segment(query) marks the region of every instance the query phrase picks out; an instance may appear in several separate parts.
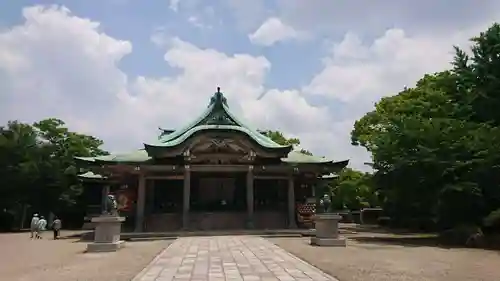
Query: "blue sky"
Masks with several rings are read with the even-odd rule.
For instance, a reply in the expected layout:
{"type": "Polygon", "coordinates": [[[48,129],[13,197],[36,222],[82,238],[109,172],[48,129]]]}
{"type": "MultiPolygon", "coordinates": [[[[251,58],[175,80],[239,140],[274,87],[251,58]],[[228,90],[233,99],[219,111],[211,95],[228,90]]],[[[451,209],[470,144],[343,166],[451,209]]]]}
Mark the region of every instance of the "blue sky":
{"type": "Polygon", "coordinates": [[[194,12],[190,9],[184,12],[170,9],[170,1],[107,0],[101,1],[84,1],[80,0],[62,1],[31,1],[21,0],[1,4],[0,17],[4,27],[21,23],[23,19],[21,13],[23,7],[35,5],[61,5],[69,8],[75,15],[100,21],[101,25],[101,30],[110,36],[131,41],[134,49],[133,53],[122,60],[120,66],[123,70],[132,75],[160,76],[173,74],[175,70],[167,66],[160,58],[165,51],[150,42],[151,35],[160,31],[176,36],[203,48],[214,48],[227,54],[244,53],[255,55],[263,55],[271,60],[284,63],[274,63],[266,80],[266,85],[272,87],[299,87],[308,83],[314,73],[321,69],[321,58],[326,51],[326,47],[314,48],[318,44],[322,44],[321,39],[290,43],[285,45],[280,43],[274,48],[265,48],[249,44],[249,39],[246,33],[241,32],[241,28],[233,24],[233,19],[227,15],[231,14],[231,10],[219,1],[207,1],[215,5],[205,5],[216,11],[212,14],[202,8],[198,11],[194,12]],[[199,27],[189,21],[190,17],[197,17],[206,28],[199,27]],[[287,67],[286,61],[293,61],[298,67],[287,67]],[[297,56],[297,54],[308,52],[308,56],[297,56]]]}
{"type": "Polygon", "coordinates": [[[302,146],[316,153],[340,160],[352,158],[352,167],[364,169],[363,162],[370,161],[365,149],[350,146],[349,134],[354,121],[373,108],[374,102],[384,96],[395,94],[405,86],[410,86],[425,73],[439,71],[449,66],[453,45],[467,47],[467,39],[499,19],[500,3],[494,0],[416,1],[400,0],[368,1],[318,0],[314,1],[296,0],[216,0],[212,1],[190,0],[141,1],[137,0],[39,1],[18,0],[0,2],[0,122],[15,119],[31,121],[47,117],[58,117],[66,121],[71,128],[95,135],[105,140],[106,148],[116,152],[134,149],[156,136],[158,126],[178,127],[204,107],[216,86],[221,86],[234,110],[257,127],[281,130],[302,140],[302,146]]]}

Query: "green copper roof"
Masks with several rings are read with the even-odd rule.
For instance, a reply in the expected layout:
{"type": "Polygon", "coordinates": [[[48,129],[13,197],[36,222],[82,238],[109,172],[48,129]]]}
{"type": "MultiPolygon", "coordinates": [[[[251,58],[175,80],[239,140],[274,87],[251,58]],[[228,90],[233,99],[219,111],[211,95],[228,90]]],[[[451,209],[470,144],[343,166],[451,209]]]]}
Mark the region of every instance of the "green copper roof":
{"type": "Polygon", "coordinates": [[[333,161],[328,159],[327,158],[314,156],[305,154],[299,151],[292,151],[286,156],[288,157],[284,158],[280,159],[284,162],[293,163],[328,163],[333,161]]]}
{"type": "Polygon", "coordinates": [[[340,176],[334,173],[329,173],[331,174],[323,175],[322,174],[321,179],[325,179],[326,180],[331,179],[335,179],[339,177],[340,176]]]}
{"type": "Polygon", "coordinates": [[[102,179],[106,179],[106,177],[99,174],[94,173],[90,171],[87,172],[79,175],[77,177],[84,179],[98,180],[102,179]]]}
{"type": "MultiPolygon", "coordinates": [[[[202,131],[237,131],[242,132],[252,137],[252,139],[262,146],[270,148],[287,148],[287,146],[282,146],[272,141],[270,142],[265,138],[261,138],[255,135],[252,131],[247,128],[239,126],[231,125],[199,125],[189,129],[178,137],[169,140],[165,140],[165,138],[160,138],[160,143],[151,144],[144,144],[147,146],[151,146],[172,147],[178,145],[182,143],[191,136],[197,132],[202,131]]],[[[263,134],[257,133],[261,135],[263,134]]],[[[165,136],[168,137],[169,135],[165,136]]]]}
{"type": "Polygon", "coordinates": [[[74,157],[74,159],[86,162],[94,162],[95,157],[74,157]]]}
{"type": "Polygon", "coordinates": [[[161,132],[159,136],[159,138],[164,137],[162,136],[168,135],[176,131],[172,129],[166,129],[159,127],[159,129],[161,132]]]}
{"type": "Polygon", "coordinates": [[[109,162],[144,162],[148,160],[152,159],[144,149],[142,149],[129,153],[119,154],[104,156],[98,157],[95,159],[96,161],[109,162]]]}
{"type": "Polygon", "coordinates": [[[230,110],[227,104],[227,100],[218,87],[218,91],[213,95],[207,108],[200,116],[184,127],[168,134],[162,134],[157,142],[149,144],[145,144],[147,150],[152,147],[172,147],[180,144],[196,132],[207,130],[228,130],[239,131],[245,133],[260,145],[266,148],[286,149],[290,149],[293,147],[280,145],[261,133],[249,126],[239,118],[234,115],[230,110]]]}
{"type": "MultiPolygon", "coordinates": [[[[75,158],[83,161],[92,162],[97,162],[130,163],[143,163],[153,158],[147,155],[147,152],[143,149],[128,153],[118,154],[94,157],[75,157],[75,158]]],[[[342,166],[342,168],[348,164],[348,160],[336,162],[327,158],[308,155],[300,152],[301,151],[292,151],[288,153],[287,158],[281,158],[281,162],[292,164],[332,164],[342,166]]],[[[175,140],[180,142],[183,140],[175,140]]],[[[188,136],[183,136],[184,138],[188,136]]]]}
{"type": "Polygon", "coordinates": [[[130,153],[114,154],[102,156],[92,157],[76,157],[74,158],[81,161],[90,162],[102,162],[125,163],[142,163],[152,159],[144,149],[139,149],[141,150],[134,151],[130,153]]]}
{"type": "Polygon", "coordinates": [[[299,151],[291,151],[287,156],[286,158],[282,158],[281,161],[285,163],[294,164],[328,164],[338,166],[339,168],[343,168],[347,165],[349,161],[348,160],[340,161],[334,161],[330,159],[323,157],[319,157],[305,154],[299,151]]]}
{"type": "Polygon", "coordinates": [[[157,142],[149,144],[144,144],[145,148],[130,153],[109,155],[94,157],[75,157],[76,160],[93,163],[122,163],[126,164],[143,163],[151,160],[156,151],[179,145],[195,134],[201,131],[228,131],[239,132],[247,135],[259,145],[268,149],[275,149],[281,155],[288,155],[280,160],[285,163],[296,164],[319,164],[334,165],[334,168],[342,168],[346,166],[348,161],[335,162],[323,157],[317,157],[304,154],[298,151],[291,151],[292,145],[285,146],[281,145],[249,126],[230,111],[225,97],[218,88],[216,93],[212,97],[206,110],[193,121],[182,128],[174,131],[160,128],[162,132],[157,142]]]}

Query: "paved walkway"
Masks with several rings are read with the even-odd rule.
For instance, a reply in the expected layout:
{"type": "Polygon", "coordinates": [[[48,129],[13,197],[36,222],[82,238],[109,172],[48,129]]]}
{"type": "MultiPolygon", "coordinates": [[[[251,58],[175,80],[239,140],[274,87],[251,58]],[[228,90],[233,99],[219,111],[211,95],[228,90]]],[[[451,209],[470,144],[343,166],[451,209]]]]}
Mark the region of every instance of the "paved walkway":
{"type": "Polygon", "coordinates": [[[219,236],[217,237],[197,237],[179,238],[160,254],[142,271],[131,281],[339,281],[328,275],[277,246],[262,238],[249,236],[219,236]]]}

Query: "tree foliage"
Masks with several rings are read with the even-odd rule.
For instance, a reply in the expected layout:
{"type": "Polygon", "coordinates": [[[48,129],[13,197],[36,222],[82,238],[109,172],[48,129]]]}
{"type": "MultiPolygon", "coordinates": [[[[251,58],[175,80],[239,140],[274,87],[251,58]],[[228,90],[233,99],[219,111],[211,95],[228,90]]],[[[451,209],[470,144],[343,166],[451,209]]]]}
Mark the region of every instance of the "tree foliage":
{"type": "Polygon", "coordinates": [[[500,110],[500,26],[495,24],[486,31],[471,40],[473,44],[470,53],[455,47],[456,54],[450,70],[425,76],[412,88],[405,89],[397,95],[381,99],[373,110],[356,122],[351,135],[353,144],[363,146],[372,154],[373,166],[376,171],[374,178],[386,210],[397,224],[431,224],[436,223],[441,227],[450,227],[462,224],[481,224],[481,220],[500,206],[500,110]]]}
{"type": "Polygon", "coordinates": [[[339,173],[339,177],[332,182],[332,192],[333,196],[332,203],[338,209],[359,210],[363,208],[374,207],[378,206],[378,193],[373,189],[372,178],[371,174],[358,171],[349,168],[345,168],[339,173]]]}
{"type": "MultiPolygon", "coordinates": [[[[283,145],[290,145],[294,147],[296,147],[300,145],[300,140],[297,138],[286,138],[283,134],[283,133],[279,131],[268,130],[259,131],[262,132],[260,133],[268,137],[272,140],[278,144],[283,145]]],[[[313,154],[309,151],[304,149],[300,149],[300,152],[307,155],[311,155],[313,154]]]]}
{"type": "MultiPolygon", "coordinates": [[[[344,168],[339,174],[339,177],[326,184],[324,187],[317,189],[317,196],[322,196],[323,192],[327,192],[333,194],[332,202],[336,209],[343,209],[358,210],[365,207],[375,207],[378,203],[377,193],[373,189],[371,178],[371,174],[365,173],[348,168],[344,168]]],[[[268,130],[260,132],[279,144],[296,146],[300,145],[300,140],[297,138],[287,138],[279,131],[274,131],[268,130]]],[[[312,155],[312,153],[306,150],[302,149],[299,151],[308,155],[312,155]]]]}
{"type": "Polygon", "coordinates": [[[6,126],[0,127],[0,176],[4,184],[0,185],[0,210],[3,210],[3,218],[8,214],[16,215],[20,219],[22,209],[28,206],[34,211],[42,213],[67,211],[73,206],[82,190],[76,176],[78,171],[74,162],[73,156],[95,156],[107,153],[100,149],[102,141],[91,136],[85,135],[70,131],[60,119],[46,119],[32,124],[28,124],[17,121],[10,121],[6,126]]]}

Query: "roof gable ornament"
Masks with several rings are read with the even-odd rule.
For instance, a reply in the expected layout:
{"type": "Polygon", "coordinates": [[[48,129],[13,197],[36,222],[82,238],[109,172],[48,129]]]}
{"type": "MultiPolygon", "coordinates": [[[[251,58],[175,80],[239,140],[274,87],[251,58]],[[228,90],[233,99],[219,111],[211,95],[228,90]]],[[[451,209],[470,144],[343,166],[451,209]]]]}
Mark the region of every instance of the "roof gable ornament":
{"type": "Polygon", "coordinates": [[[222,92],[220,91],[220,87],[217,87],[217,92],[211,97],[209,107],[212,106],[213,108],[211,113],[205,120],[204,124],[211,125],[237,125],[227,113],[224,107],[227,106],[227,100],[224,96],[222,92]]]}
{"type": "Polygon", "coordinates": [[[228,106],[227,104],[227,100],[224,96],[222,92],[220,92],[220,87],[217,87],[217,92],[211,97],[209,105],[210,106],[214,105],[214,107],[218,107],[224,105],[228,106]]]}

